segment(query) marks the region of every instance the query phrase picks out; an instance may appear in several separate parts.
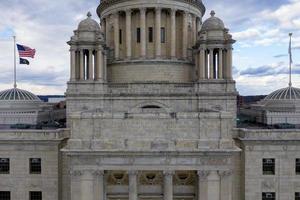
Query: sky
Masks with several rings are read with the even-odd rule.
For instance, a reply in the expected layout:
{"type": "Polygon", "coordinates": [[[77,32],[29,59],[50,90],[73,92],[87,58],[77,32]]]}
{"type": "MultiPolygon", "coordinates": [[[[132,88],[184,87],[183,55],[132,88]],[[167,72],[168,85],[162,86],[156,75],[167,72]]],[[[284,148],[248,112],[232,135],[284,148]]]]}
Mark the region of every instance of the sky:
{"type": "MultiPolygon", "coordinates": [[[[289,59],[288,54],[288,48],[289,40],[288,33],[293,32],[293,86],[300,88],[300,0],[203,0],[207,10],[203,19],[207,19],[211,10],[215,10],[217,17],[221,18],[237,42],[234,46],[233,70],[238,90],[241,95],[255,95],[268,94],[277,89],[288,86],[289,59]]],[[[96,14],[96,9],[100,1],[95,0],[0,0],[0,90],[11,88],[13,84],[13,35],[17,35],[17,42],[31,47],[37,50],[35,59],[30,59],[31,65],[17,65],[17,83],[19,88],[27,90],[39,95],[64,94],[66,90],[66,83],[69,78],[69,48],[66,43],[71,37],[79,22],[85,18],[88,11],[92,12],[94,19],[99,20],[96,14]]]]}

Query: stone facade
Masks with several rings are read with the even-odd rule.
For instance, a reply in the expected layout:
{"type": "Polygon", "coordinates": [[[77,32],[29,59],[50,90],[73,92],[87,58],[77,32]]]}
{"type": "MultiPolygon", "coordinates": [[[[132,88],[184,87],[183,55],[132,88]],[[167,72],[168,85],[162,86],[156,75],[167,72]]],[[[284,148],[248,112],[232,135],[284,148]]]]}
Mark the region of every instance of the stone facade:
{"type": "Polygon", "coordinates": [[[211,11],[211,17],[202,24],[205,8],[200,0],[102,0],[97,10],[101,21],[101,28],[88,12],[88,18],[81,22],[68,43],[70,47],[71,75],[67,91],[67,119],[68,129],[54,131],[0,132],[0,157],[13,157],[11,166],[21,167],[30,156],[42,157],[45,161],[42,175],[34,177],[23,171],[12,169],[10,174],[0,175],[0,191],[11,191],[12,199],[18,199],[32,190],[43,191],[43,199],[76,200],[136,200],[140,199],[189,200],[246,200],[261,199],[262,192],[277,192],[282,199],[292,199],[293,193],[299,189],[298,180],[291,166],[292,160],[299,155],[298,151],[299,130],[277,132],[261,130],[256,131],[236,129],[236,99],[237,93],[232,76],[232,45],[234,41],[222,21],[211,11]],[[284,162],[274,176],[262,176],[260,161],[266,156],[284,162]],[[17,181],[21,184],[18,190],[13,186],[17,181]],[[1,182],[3,178],[10,181],[11,185],[1,182]]]}

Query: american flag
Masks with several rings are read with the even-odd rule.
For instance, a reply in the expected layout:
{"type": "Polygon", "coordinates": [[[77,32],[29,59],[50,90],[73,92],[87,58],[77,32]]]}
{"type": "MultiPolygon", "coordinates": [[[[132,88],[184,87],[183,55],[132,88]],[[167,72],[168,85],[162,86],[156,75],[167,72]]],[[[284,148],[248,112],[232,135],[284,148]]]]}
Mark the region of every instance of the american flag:
{"type": "Polygon", "coordinates": [[[30,49],[32,48],[23,45],[17,44],[17,47],[19,54],[20,57],[27,57],[34,58],[36,51],[35,49],[30,49]]]}

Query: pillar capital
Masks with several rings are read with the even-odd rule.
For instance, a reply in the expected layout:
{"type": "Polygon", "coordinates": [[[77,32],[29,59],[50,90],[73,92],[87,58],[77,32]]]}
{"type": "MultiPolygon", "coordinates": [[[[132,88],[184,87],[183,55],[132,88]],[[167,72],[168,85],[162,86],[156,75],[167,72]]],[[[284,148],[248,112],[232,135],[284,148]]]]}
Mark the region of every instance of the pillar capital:
{"type": "Polygon", "coordinates": [[[197,174],[199,178],[200,179],[205,179],[209,176],[210,172],[210,171],[203,170],[199,170],[198,172],[197,170],[197,174]]]}
{"type": "Polygon", "coordinates": [[[177,9],[173,8],[171,8],[170,11],[171,11],[171,15],[175,15],[177,11],[177,9]]]}
{"type": "Polygon", "coordinates": [[[233,171],[231,170],[219,170],[218,173],[221,178],[227,177],[232,175],[233,171]]]}
{"type": "Polygon", "coordinates": [[[138,175],[138,171],[134,170],[131,170],[127,172],[129,176],[130,174],[130,176],[133,175],[135,176],[138,175]]]}
{"type": "Polygon", "coordinates": [[[173,176],[175,173],[175,171],[170,170],[167,170],[163,171],[163,174],[166,176],[173,176]]]}
{"type": "Polygon", "coordinates": [[[127,14],[131,14],[132,13],[132,9],[126,9],[125,12],[127,14]]]}
{"type": "Polygon", "coordinates": [[[104,176],[104,170],[94,170],[93,173],[94,176],[104,176]]]}
{"type": "Polygon", "coordinates": [[[155,7],[155,11],[158,12],[162,10],[162,8],[160,7],[155,7]]]}
{"type": "Polygon", "coordinates": [[[139,9],[140,13],[141,13],[145,14],[147,9],[148,8],[142,7],[140,8],[139,9]]]}

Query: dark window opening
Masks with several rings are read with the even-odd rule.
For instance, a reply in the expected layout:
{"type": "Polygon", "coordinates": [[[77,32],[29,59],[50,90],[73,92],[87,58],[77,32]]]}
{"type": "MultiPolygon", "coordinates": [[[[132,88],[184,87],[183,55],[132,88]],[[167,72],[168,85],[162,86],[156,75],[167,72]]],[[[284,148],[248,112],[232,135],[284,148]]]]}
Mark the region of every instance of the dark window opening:
{"type": "Polygon", "coordinates": [[[161,27],[161,43],[165,43],[166,39],[165,28],[163,27],[161,27]]]}
{"type": "Polygon", "coordinates": [[[295,200],[300,200],[300,192],[296,192],[295,195],[295,200]]]}
{"type": "Polygon", "coordinates": [[[122,44],[122,30],[120,28],[119,33],[119,44],[122,44]]]}
{"type": "Polygon", "coordinates": [[[148,33],[149,38],[147,39],[149,39],[149,43],[152,43],[153,41],[153,27],[149,27],[149,31],[148,29],[149,35],[148,33]]]}
{"type": "Polygon", "coordinates": [[[30,173],[33,174],[41,174],[41,159],[39,158],[30,158],[30,173]]]}
{"type": "Polygon", "coordinates": [[[296,159],[296,167],[295,165],[296,171],[296,175],[300,175],[300,159],[296,159]]]}
{"type": "Polygon", "coordinates": [[[10,200],[10,192],[8,191],[0,191],[0,200],[10,200]]]}
{"type": "Polygon", "coordinates": [[[30,194],[30,200],[42,200],[42,192],[40,191],[31,191],[30,194]]]}
{"type": "Polygon", "coordinates": [[[141,41],[141,29],[139,28],[138,27],[136,31],[137,37],[137,43],[140,43],[141,41]]]}
{"type": "Polygon", "coordinates": [[[262,193],[262,200],[276,200],[276,194],[273,192],[264,192],[266,193],[262,193]]]}
{"type": "Polygon", "coordinates": [[[275,159],[263,159],[263,175],[275,175],[275,159]]]}
{"type": "Polygon", "coordinates": [[[148,106],[143,106],[142,109],[160,109],[161,107],[154,105],[146,105],[148,106]]]}
{"type": "Polygon", "coordinates": [[[9,158],[0,158],[0,174],[9,174],[10,170],[10,162],[9,158]]]}

